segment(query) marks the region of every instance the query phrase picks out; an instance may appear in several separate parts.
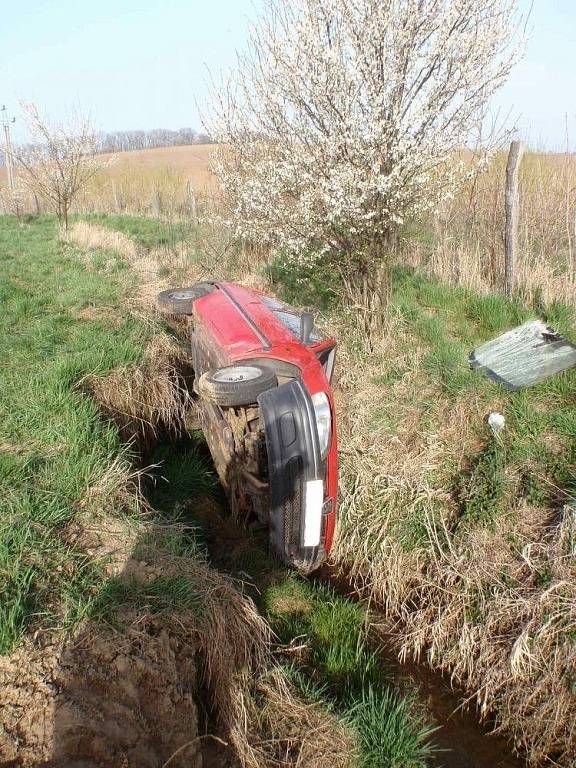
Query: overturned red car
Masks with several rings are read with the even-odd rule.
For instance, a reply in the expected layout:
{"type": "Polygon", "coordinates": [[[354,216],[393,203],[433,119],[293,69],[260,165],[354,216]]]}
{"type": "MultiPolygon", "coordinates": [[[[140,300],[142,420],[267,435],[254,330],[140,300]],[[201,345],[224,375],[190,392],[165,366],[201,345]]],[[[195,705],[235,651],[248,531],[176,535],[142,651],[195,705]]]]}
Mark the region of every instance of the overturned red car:
{"type": "Polygon", "coordinates": [[[336,342],[314,327],[314,317],[255,290],[231,283],[203,282],[192,286],[164,291],[158,296],[159,307],[169,314],[186,316],[194,371],[194,397],[200,422],[233,514],[245,523],[267,526],[271,548],[283,562],[307,573],[318,567],[331,549],[337,510],[338,463],[333,394],[330,385],[334,366],[336,342]]]}

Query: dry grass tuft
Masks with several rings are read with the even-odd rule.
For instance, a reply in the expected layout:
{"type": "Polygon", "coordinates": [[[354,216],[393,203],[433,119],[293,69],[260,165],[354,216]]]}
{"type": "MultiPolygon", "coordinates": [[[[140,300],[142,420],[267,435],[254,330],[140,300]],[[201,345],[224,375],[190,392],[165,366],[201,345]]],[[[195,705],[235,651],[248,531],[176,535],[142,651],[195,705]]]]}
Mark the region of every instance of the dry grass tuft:
{"type": "MultiPolygon", "coordinates": [[[[408,261],[418,268],[422,267],[448,284],[465,286],[480,294],[489,294],[494,292],[494,278],[484,265],[485,257],[478,242],[472,243],[451,239],[438,244],[428,256],[420,248],[414,248],[408,261]]],[[[557,301],[568,303],[576,301],[576,285],[547,258],[533,258],[521,252],[516,264],[516,284],[523,298],[529,303],[542,303],[550,305],[557,301]]]]}
{"type": "MultiPolygon", "coordinates": [[[[207,691],[209,705],[217,715],[226,737],[236,753],[243,768],[348,768],[355,753],[355,745],[349,732],[337,718],[318,705],[305,703],[295,692],[273,660],[270,647],[271,631],[251,599],[241,594],[232,579],[216,571],[200,560],[159,554],[149,527],[148,550],[139,551],[136,558],[128,562],[123,575],[131,583],[153,584],[155,579],[187,579],[196,597],[197,608],[163,615],[162,624],[170,633],[189,640],[190,646],[197,650],[201,659],[200,671],[207,691]]],[[[139,614],[134,620],[141,626],[152,619],[139,614]]],[[[160,534],[165,538],[170,529],[164,525],[160,534]]]]}
{"type": "Polygon", "coordinates": [[[356,764],[357,748],[351,733],[341,721],[318,704],[305,702],[293,691],[280,668],[272,668],[261,677],[250,695],[244,702],[247,720],[250,724],[249,749],[243,756],[243,764],[248,768],[349,768],[356,764]]]}
{"type": "Polygon", "coordinates": [[[86,250],[106,250],[115,251],[130,262],[137,260],[142,254],[142,249],[129,237],[121,232],[82,221],[78,221],[66,232],[61,232],[61,239],[86,250]]]}
{"type": "Polygon", "coordinates": [[[189,396],[184,377],[188,362],[185,352],[175,341],[165,334],[156,334],[146,350],[142,364],[130,364],[114,370],[105,376],[89,375],[83,378],[79,385],[98,401],[104,414],[118,425],[123,441],[137,444],[141,448],[150,448],[161,429],[176,435],[182,428],[186,409],[189,404],[189,396]]]}
{"type": "MultiPolygon", "coordinates": [[[[523,158],[519,177],[520,211],[516,273],[516,285],[527,300],[540,302],[571,301],[576,300],[576,232],[574,226],[576,214],[576,155],[572,153],[557,154],[528,152],[523,158]]],[[[409,255],[413,263],[428,270],[446,282],[467,286],[482,294],[503,287],[504,261],[504,197],[506,156],[501,152],[486,171],[476,175],[454,199],[445,203],[442,211],[408,244],[409,255]]]]}
{"type": "Polygon", "coordinates": [[[345,768],[350,765],[354,751],[354,743],[350,734],[337,718],[318,705],[305,703],[295,692],[280,669],[273,662],[269,651],[270,629],[257,612],[251,600],[240,596],[235,586],[225,577],[207,568],[202,575],[202,606],[206,618],[199,633],[200,651],[204,660],[203,668],[212,703],[244,768],[345,768]]]}

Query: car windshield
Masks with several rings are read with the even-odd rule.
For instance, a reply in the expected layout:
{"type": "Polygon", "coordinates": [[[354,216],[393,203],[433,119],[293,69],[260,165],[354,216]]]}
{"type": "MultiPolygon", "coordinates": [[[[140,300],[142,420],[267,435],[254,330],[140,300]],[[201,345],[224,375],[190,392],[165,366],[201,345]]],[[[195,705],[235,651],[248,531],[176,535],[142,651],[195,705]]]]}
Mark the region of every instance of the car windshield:
{"type": "MultiPolygon", "coordinates": [[[[292,334],[296,338],[300,341],[300,332],[301,314],[295,309],[271,297],[263,296],[262,300],[275,314],[282,323],[292,334]]],[[[315,327],[314,327],[310,335],[309,343],[317,343],[325,338],[324,334],[315,327]]]]}

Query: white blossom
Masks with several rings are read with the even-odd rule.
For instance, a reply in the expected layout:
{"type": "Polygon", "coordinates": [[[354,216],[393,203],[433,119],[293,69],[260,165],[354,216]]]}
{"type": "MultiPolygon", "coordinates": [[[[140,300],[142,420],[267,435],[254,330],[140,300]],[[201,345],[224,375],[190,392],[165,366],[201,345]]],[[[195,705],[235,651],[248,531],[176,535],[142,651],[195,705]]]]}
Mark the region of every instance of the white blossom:
{"type": "MultiPolygon", "coordinates": [[[[208,128],[221,145],[214,167],[224,192],[228,219],[237,235],[266,245],[274,252],[292,255],[301,263],[312,263],[317,253],[347,270],[386,258],[386,243],[404,222],[425,213],[452,196],[473,163],[456,161],[474,131],[481,126],[491,96],[504,82],[518,54],[516,0],[269,0],[263,17],[253,31],[248,52],[239,58],[237,70],[218,95],[208,128]]],[[[475,160],[483,163],[487,152],[481,152],[475,160]]]]}

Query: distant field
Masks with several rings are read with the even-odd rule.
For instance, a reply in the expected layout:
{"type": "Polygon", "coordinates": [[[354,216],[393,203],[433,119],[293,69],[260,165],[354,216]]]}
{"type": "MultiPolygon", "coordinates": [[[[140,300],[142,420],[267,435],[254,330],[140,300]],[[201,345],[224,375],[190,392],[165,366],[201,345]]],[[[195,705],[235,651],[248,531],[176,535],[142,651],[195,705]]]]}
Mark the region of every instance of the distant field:
{"type": "MultiPolygon", "coordinates": [[[[194,192],[195,199],[201,203],[213,196],[216,190],[216,179],[209,170],[210,156],[217,146],[213,144],[196,144],[190,145],[156,148],[104,154],[103,158],[113,160],[109,166],[97,174],[74,206],[78,212],[133,213],[152,215],[189,215],[191,211],[190,189],[194,192]]],[[[21,206],[24,211],[45,213],[50,211],[46,202],[23,195],[21,206]]],[[[0,167],[0,212],[8,212],[8,208],[1,193],[6,177],[5,168],[0,167]]]]}
{"type": "MultiPolygon", "coordinates": [[[[164,147],[103,154],[104,158],[115,158],[113,165],[107,173],[112,176],[127,170],[142,171],[169,170],[174,172],[186,174],[194,185],[212,187],[214,183],[214,177],[208,169],[210,153],[214,151],[216,144],[195,144],[179,146],[164,147]]],[[[0,180],[4,180],[6,176],[5,166],[0,166],[0,180]]]]}
{"type": "MultiPolygon", "coordinates": [[[[105,173],[112,178],[124,175],[127,171],[142,172],[165,170],[186,176],[198,192],[205,191],[213,191],[215,184],[215,178],[208,168],[210,155],[215,149],[215,144],[197,144],[181,146],[165,147],[124,152],[115,154],[116,159],[111,168],[105,173]]],[[[111,157],[111,154],[103,157],[111,157]]]]}
{"type": "Polygon", "coordinates": [[[155,148],[104,155],[105,158],[113,158],[111,164],[96,175],[77,204],[78,212],[132,213],[159,216],[164,215],[193,216],[196,204],[204,205],[216,192],[216,180],[209,170],[210,157],[216,146],[212,144],[155,148]]]}

